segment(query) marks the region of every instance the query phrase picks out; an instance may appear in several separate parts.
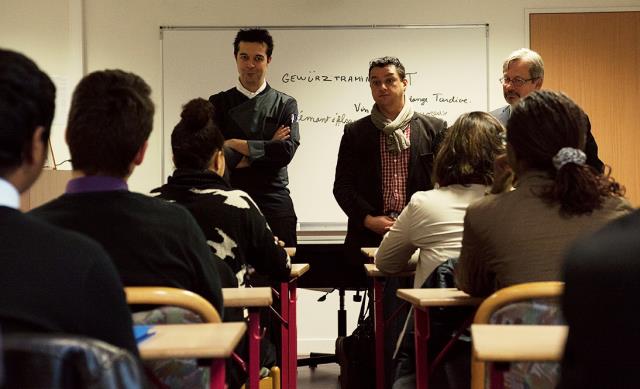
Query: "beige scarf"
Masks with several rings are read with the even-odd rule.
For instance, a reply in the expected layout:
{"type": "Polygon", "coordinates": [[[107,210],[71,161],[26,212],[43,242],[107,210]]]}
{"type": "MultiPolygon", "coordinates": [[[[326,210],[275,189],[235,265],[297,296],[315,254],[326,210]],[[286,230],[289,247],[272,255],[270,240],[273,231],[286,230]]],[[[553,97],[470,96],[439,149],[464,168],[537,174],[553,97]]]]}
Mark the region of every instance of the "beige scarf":
{"type": "Polygon", "coordinates": [[[406,101],[401,111],[393,121],[385,117],[379,110],[376,104],[374,104],[371,114],[371,119],[375,127],[382,131],[386,136],[386,145],[388,150],[397,153],[410,147],[410,141],[405,135],[404,130],[414,115],[414,111],[412,105],[406,101]]]}

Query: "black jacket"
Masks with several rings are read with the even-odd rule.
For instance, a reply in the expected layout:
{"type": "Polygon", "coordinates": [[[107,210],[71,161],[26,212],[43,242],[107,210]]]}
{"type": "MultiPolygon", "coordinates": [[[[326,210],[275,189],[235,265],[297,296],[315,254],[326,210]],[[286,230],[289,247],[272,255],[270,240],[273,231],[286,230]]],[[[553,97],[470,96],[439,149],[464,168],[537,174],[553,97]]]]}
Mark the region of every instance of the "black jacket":
{"type": "MultiPolygon", "coordinates": [[[[383,237],[364,227],[364,219],[366,215],[379,216],[383,214],[381,159],[379,140],[379,131],[372,122],[370,115],[346,125],[339,149],[333,192],[338,203],[348,217],[348,228],[345,244],[349,257],[358,256],[360,247],[377,247],[383,237]]],[[[411,152],[406,192],[406,201],[410,199],[411,195],[417,191],[432,189],[431,174],[436,151],[446,128],[446,121],[415,113],[410,123],[411,133],[410,138],[411,152]]]]}

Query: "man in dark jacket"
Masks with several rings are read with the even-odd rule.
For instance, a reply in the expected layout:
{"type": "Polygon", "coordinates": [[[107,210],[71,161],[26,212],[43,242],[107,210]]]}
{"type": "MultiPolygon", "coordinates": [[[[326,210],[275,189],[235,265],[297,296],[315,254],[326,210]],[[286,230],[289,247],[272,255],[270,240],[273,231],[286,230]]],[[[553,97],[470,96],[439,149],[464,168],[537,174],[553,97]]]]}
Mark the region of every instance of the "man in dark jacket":
{"type": "MultiPolygon", "coordinates": [[[[369,115],[345,126],[339,149],[333,192],[338,203],[348,217],[348,229],[345,241],[345,254],[346,262],[341,270],[362,279],[364,275],[363,263],[367,260],[360,252],[360,247],[378,247],[384,234],[392,227],[396,218],[416,191],[432,189],[431,174],[435,152],[446,128],[444,121],[415,112],[405,95],[408,82],[403,64],[396,57],[384,57],[371,61],[369,68],[369,77],[371,92],[375,103],[369,115]]],[[[384,305],[385,317],[389,317],[397,305],[395,290],[399,287],[411,287],[410,283],[400,284],[397,278],[389,278],[385,288],[384,305]]],[[[385,345],[386,359],[390,361],[390,352],[400,331],[400,325],[390,328],[385,345]]],[[[403,323],[401,316],[396,322],[403,323]]]]}
{"type": "Polygon", "coordinates": [[[415,112],[405,96],[408,81],[405,76],[405,68],[397,58],[386,57],[372,60],[369,69],[370,88],[375,102],[371,114],[345,126],[338,156],[333,192],[338,203],[348,217],[348,230],[345,242],[348,258],[355,263],[361,262],[360,247],[378,247],[385,232],[391,228],[395,219],[416,191],[432,189],[431,172],[437,146],[446,128],[444,121],[415,112]]]}

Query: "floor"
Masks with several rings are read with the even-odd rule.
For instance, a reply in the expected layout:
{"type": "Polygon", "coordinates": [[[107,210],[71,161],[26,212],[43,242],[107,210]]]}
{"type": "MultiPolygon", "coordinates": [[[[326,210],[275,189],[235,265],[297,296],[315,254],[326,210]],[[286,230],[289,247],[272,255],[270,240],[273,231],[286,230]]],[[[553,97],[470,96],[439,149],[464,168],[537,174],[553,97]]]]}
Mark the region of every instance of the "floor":
{"type": "Polygon", "coordinates": [[[340,389],[338,378],[340,371],[339,365],[335,363],[331,364],[322,364],[314,369],[307,367],[309,366],[298,367],[298,372],[297,387],[301,389],[340,389]]]}

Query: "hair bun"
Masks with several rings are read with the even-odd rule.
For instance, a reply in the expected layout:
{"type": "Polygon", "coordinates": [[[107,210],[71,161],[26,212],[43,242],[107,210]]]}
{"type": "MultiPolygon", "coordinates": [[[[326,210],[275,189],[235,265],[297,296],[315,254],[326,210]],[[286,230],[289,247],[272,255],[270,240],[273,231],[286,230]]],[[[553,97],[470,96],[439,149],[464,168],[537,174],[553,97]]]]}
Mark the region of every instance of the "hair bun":
{"type": "Polygon", "coordinates": [[[208,101],[202,98],[198,98],[190,101],[184,106],[181,115],[182,121],[187,128],[194,129],[204,128],[213,117],[213,105],[208,101]]]}

